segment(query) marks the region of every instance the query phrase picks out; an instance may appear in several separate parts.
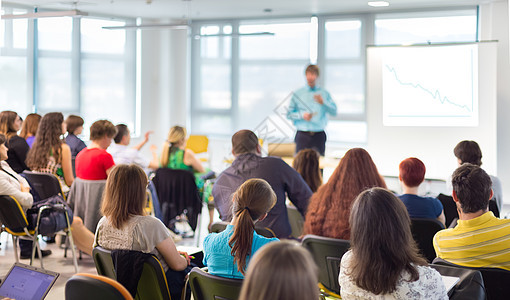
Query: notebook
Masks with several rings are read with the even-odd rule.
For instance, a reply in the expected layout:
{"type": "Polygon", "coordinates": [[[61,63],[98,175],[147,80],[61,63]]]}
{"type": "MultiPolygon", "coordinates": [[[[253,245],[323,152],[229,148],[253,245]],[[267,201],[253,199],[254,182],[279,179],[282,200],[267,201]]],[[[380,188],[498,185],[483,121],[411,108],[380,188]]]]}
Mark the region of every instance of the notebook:
{"type": "Polygon", "coordinates": [[[453,293],[453,289],[455,286],[460,280],[460,278],[458,277],[447,276],[441,275],[443,283],[444,283],[446,290],[449,296],[453,293]]]}
{"type": "Polygon", "coordinates": [[[39,300],[44,299],[59,275],[59,273],[54,272],[31,266],[19,263],[14,263],[0,285],[0,297],[6,297],[18,300],[39,300]]]}

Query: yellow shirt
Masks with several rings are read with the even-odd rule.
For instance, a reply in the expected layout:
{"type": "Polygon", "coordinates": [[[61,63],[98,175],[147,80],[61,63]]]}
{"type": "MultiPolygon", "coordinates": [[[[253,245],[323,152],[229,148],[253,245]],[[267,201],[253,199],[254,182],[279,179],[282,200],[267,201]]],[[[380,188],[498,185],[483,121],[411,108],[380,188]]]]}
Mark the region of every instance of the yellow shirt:
{"type": "Polygon", "coordinates": [[[437,256],[449,262],[463,266],[472,267],[492,267],[510,270],[510,219],[498,219],[490,211],[478,217],[470,220],[459,220],[456,227],[439,231],[434,237],[433,243],[437,256]]]}

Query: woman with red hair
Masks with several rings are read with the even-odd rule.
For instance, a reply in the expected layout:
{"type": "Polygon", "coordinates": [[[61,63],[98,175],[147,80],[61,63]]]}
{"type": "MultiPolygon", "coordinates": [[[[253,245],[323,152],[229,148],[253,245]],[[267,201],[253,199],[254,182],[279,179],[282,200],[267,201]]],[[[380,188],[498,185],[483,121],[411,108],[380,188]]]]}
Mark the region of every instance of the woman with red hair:
{"type": "Polygon", "coordinates": [[[322,185],[317,192],[313,194],[310,200],[305,219],[304,230],[305,234],[311,234],[328,237],[348,240],[350,239],[349,218],[352,204],[355,198],[364,190],[373,187],[381,187],[386,188],[386,184],[379,173],[371,157],[367,151],[361,148],[352,148],[344,156],[326,184],[322,185]]]}
{"type": "Polygon", "coordinates": [[[437,198],[419,196],[418,193],[419,185],[424,181],[426,169],[424,163],[417,158],[412,157],[404,160],[399,164],[399,178],[403,192],[399,197],[404,203],[411,218],[421,218],[436,219],[445,225],[445,217],[442,204],[437,198]]]}

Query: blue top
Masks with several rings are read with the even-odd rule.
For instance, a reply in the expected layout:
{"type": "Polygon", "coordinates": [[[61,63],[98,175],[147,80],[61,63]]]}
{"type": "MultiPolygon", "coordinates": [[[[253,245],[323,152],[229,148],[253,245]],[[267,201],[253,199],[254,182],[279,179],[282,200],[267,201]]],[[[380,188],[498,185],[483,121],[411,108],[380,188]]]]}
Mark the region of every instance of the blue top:
{"type": "Polygon", "coordinates": [[[35,136],[29,136],[31,137],[27,137],[26,140],[26,141],[30,148],[32,148],[32,146],[35,140],[35,136]]]}
{"type": "Polygon", "coordinates": [[[66,138],[65,139],[65,143],[69,146],[71,150],[71,154],[74,159],[80,151],[87,147],[85,143],[75,135],[73,134],[68,134],[66,138]]]}
{"type": "Polygon", "coordinates": [[[304,87],[299,89],[293,93],[287,113],[287,118],[293,122],[297,130],[302,131],[311,131],[318,132],[323,131],[327,123],[327,113],[335,117],[337,113],[337,106],[327,91],[321,88],[316,86],[313,88],[307,85],[304,87]],[[320,94],[324,100],[323,104],[317,103],[314,98],[315,94],[320,94]],[[307,112],[313,115],[309,121],[303,120],[303,114],[307,112]]]}
{"type": "MultiPolygon", "coordinates": [[[[234,229],[234,225],[227,225],[226,229],[222,232],[218,233],[212,233],[207,235],[203,243],[203,249],[204,255],[203,264],[208,267],[208,272],[214,275],[231,278],[239,279],[243,279],[244,277],[242,273],[238,271],[236,262],[234,264],[234,258],[231,254],[231,248],[229,244],[230,237],[232,236],[234,229]]],[[[271,242],[278,241],[278,238],[266,238],[257,234],[254,230],[251,253],[246,259],[246,264],[248,265],[251,257],[259,248],[271,242]]]]}
{"type": "Polygon", "coordinates": [[[442,213],[443,209],[442,203],[436,198],[428,197],[424,197],[416,195],[410,194],[404,194],[399,196],[405,205],[408,211],[410,218],[421,218],[436,219],[442,213]]]}

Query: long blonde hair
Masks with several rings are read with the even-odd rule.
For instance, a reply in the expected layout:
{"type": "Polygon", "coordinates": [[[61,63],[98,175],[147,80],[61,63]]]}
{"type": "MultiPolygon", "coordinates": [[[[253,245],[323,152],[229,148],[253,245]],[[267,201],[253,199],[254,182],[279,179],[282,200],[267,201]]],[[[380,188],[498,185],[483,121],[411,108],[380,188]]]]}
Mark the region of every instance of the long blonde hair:
{"type": "Polygon", "coordinates": [[[162,150],[161,158],[160,159],[160,163],[161,167],[166,167],[168,164],[170,154],[177,149],[177,145],[186,138],[186,128],[179,126],[173,126],[168,133],[167,140],[165,140],[162,150]]]}
{"type": "Polygon", "coordinates": [[[300,245],[295,242],[287,241],[271,242],[256,252],[249,265],[240,295],[239,300],[315,300],[319,299],[318,278],[318,269],[312,258],[310,253],[300,245]]]}

